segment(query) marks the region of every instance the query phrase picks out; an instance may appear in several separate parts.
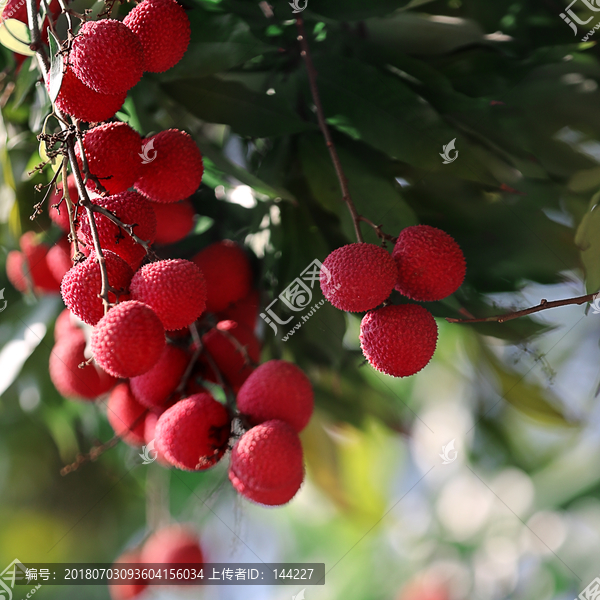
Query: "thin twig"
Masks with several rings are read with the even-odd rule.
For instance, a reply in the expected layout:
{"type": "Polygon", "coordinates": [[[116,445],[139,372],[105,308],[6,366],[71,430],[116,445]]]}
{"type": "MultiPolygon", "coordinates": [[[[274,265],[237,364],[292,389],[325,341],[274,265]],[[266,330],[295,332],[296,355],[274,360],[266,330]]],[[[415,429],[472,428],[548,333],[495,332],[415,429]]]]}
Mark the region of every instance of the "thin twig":
{"type": "Polygon", "coordinates": [[[78,262],[81,258],[82,254],[79,249],[79,244],[75,227],[75,217],[74,215],[75,207],[70,197],[67,180],[68,176],[67,171],[67,161],[63,158],[62,171],[63,195],[67,208],[69,219],[71,241],[74,245],[75,254],[72,258],[74,262],[78,262]]]}
{"type": "Polygon", "coordinates": [[[360,221],[364,222],[374,229],[378,237],[383,241],[389,241],[395,244],[397,242],[398,238],[390,234],[385,233],[382,229],[383,225],[377,225],[369,219],[361,215],[359,217],[360,221]]]}
{"type": "Polygon", "coordinates": [[[347,206],[352,217],[357,239],[361,244],[364,240],[360,228],[361,217],[358,212],[351,197],[348,180],[344,172],[328,126],[326,121],[317,83],[317,74],[311,56],[302,16],[297,16],[296,20],[297,28],[299,33],[298,40],[301,46],[301,54],[304,59],[306,64],[311,92],[316,108],[319,126],[325,138],[326,142],[340,185],[343,199],[347,206]]]}
{"type": "Polygon", "coordinates": [[[450,318],[445,318],[448,323],[472,323],[495,322],[501,323],[557,307],[573,305],[581,305],[593,301],[598,294],[597,293],[566,299],[549,302],[545,299],[541,300],[539,305],[526,309],[509,313],[483,318],[460,319],[450,318]]]}

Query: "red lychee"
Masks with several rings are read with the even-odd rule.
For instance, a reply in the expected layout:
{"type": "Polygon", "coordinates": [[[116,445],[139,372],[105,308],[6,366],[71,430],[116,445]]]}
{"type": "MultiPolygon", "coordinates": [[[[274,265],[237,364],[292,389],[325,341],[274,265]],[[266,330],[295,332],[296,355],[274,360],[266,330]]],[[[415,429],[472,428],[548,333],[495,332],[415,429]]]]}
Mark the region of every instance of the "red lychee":
{"type": "Polygon", "coordinates": [[[174,129],[170,129],[159,133],[143,141],[146,154],[154,157],[150,163],[142,164],[139,178],[135,183],[135,189],[142,193],[152,201],[166,203],[176,202],[189,197],[197,190],[201,182],[203,171],[202,156],[196,144],[190,135],[185,132],[174,129]]]}
{"type": "MultiPolygon", "coordinates": [[[[142,579],[126,578],[127,583],[109,583],[108,586],[111,600],[132,600],[142,594],[147,589],[147,580],[142,579]]],[[[139,550],[124,552],[114,563],[116,569],[120,564],[138,564],[142,563],[139,550]]]]}
{"type": "Polygon", "coordinates": [[[121,22],[113,19],[83,22],[73,43],[69,58],[69,63],[75,75],[86,85],[97,92],[104,94],[119,94],[125,92],[134,86],[142,77],[144,65],[143,49],[138,37],[121,22]]]}
{"type": "MultiPolygon", "coordinates": [[[[71,268],[62,280],[61,289],[63,299],[67,307],[78,317],[87,324],[94,325],[104,316],[104,305],[99,295],[102,288],[101,268],[96,255],[93,251],[85,261],[71,268]]],[[[105,250],[103,252],[110,286],[115,289],[124,291],[119,300],[127,299],[127,292],[133,273],[131,267],[121,258],[112,252],[105,250]]],[[[109,292],[109,301],[114,304],[117,300],[115,294],[109,292]]]]}
{"type": "MultiPolygon", "coordinates": [[[[4,20],[11,19],[15,19],[24,23],[28,23],[27,4],[26,0],[8,0],[2,11],[1,18],[4,20]]],[[[52,0],[49,5],[49,12],[52,16],[59,15],[61,8],[57,0],[52,0]]],[[[36,0],[36,7],[39,11],[40,4],[40,0],[36,0]]],[[[47,19],[45,23],[47,26],[47,19]]]]}
{"type": "Polygon", "coordinates": [[[396,288],[400,293],[416,301],[435,301],[443,299],[452,294],[462,285],[466,272],[466,262],[460,247],[450,235],[439,229],[425,225],[418,225],[406,228],[401,232],[393,251],[392,255],[398,266],[399,273],[396,288]]]}
{"type": "Polygon", "coordinates": [[[155,240],[156,244],[166,245],[174,243],[186,237],[190,232],[194,226],[194,222],[195,212],[192,203],[188,200],[167,204],[151,202],[156,218],[157,226],[155,240]]]}
{"type": "MultiPolygon", "coordinates": [[[[60,281],[55,278],[50,270],[46,259],[48,250],[48,246],[38,241],[33,231],[28,231],[21,236],[20,241],[20,246],[24,256],[24,260],[22,264],[27,270],[33,283],[34,291],[41,293],[54,293],[59,291],[60,287],[60,281]]],[[[11,259],[13,263],[10,267],[16,282],[18,277],[17,267],[19,259],[11,259]]],[[[20,286],[23,283],[21,279],[20,286]]]]}
{"type": "Polygon", "coordinates": [[[8,253],[6,261],[6,271],[8,279],[15,288],[22,293],[28,292],[29,284],[25,273],[26,265],[26,260],[24,255],[21,251],[13,250],[8,253]]]}
{"type": "Polygon", "coordinates": [[[206,306],[206,287],[203,275],[195,264],[189,261],[181,259],[165,260],[147,264],[142,267],[135,273],[130,286],[132,298],[143,302],[152,308],[160,318],[165,330],[176,330],[190,325],[201,315],[206,306]]]}
{"type": "MultiPolygon", "coordinates": [[[[126,91],[115,94],[104,94],[93,90],[80,81],[74,73],[71,67],[67,67],[63,77],[59,93],[54,104],[63,112],[74,117],[79,120],[90,123],[97,123],[106,121],[114,116],[116,112],[120,110],[127,96],[126,91]]],[[[49,90],[50,78],[46,84],[49,90]]]]}
{"type": "Polygon", "coordinates": [[[73,335],[78,337],[82,332],[76,323],[80,322],[68,309],[64,309],[57,318],[54,327],[54,338],[57,343],[73,335]]]}
{"type": "MultiPolygon", "coordinates": [[[[113,213],[124,223],[128,225],[133,225],[134,233],[141,239],[150,244],[154,241],[156,222],[154,214],[147,200],[137,192],[125,192],[104,198],[94,198],[92,202],[107,209],[113,213]]],[[[129,235],[103,215],[94,212],[94,217],[97,227],[102,248],[110,250],[117,254],[136,269],[145,255],[144,247],[135,242],[129,235]]],[[[90,247],[94,247],[87,212],[81,216],[80,235],[83,240],[90,247]]]]}
{"type": "Polygon", "coordinates": [[[231,320],[244,325],[254,332],[259,315],[260,301],[260,294],[258,290],[252,290],[248,295],[230,306],[226,309],[217,315],[219,321],[224,320],[231,320]]]}
{"type": "Polygon", "coordinates": [[[170,464],[181,469],[194,471],[205,470],[215,465],[226,452],[230,431],[230,418],[226,408],[207,393],[199,393],[178,402],[162,414],[157,423],[155,432],[156,440],[156,447],[170,464]]]}
{"type": "Polygon", "coordinates": [[[143,562],[153,564],[180,564],[189,563],[202,564],[204,561],[203,553],[200,546],[198,536],[189,528],[178,524],[157,530],[153,535],[148,538],[142,549],[142,558],[143,562]]]}
{"type": "MultiPolygon", "coordinates": [[[[141,161],[139,154],[142,148],[140,135],[128,125],[122,122],[111,122],[99,126],[87,131],[83,139],[83,144],[90,173],[95,176],[110,194],[117,194],[125,191],[134,184],[139,174],[141,166],[141,161]]],[[[89,189],[94,189],[95,183],[90,180],[88,184],[89,189]]],[[[77,146],[77,153],[79,158],[79,151],[77,146]]]]}
{"type": "Polygon", "coordinates": [[[199,267],[203,274],[207,285],[207,302],[206,311],[211,312],[224,311],[229,305],[238,301],[248,295],[251,289],[252,275],[251,265],[245,252],[238,244],[229,240],[224,240],[210,245],[193,257],[193,262],[199,267]]]}
{"type": "Polygon", "coordinates": [[[163,72],[171,68],[181,60],[189,44],[191,31],[189,20],[183,8],[174,0],[145,0],[132,9],[123,22],[138,36],[144,49],[144,70],[158,73],[163,72]]]}
{"type": "Polygon", "coordinates": [[[65,274],[72,268],[73,264],[71,256],[71,245],[68,241],[66,236],[63,236],[57,243],[48,250],[46,257],[46,261],[49,269],[55,279],[61,281],[65,274]]]}
{"type": "Polygon", "coordinates": [[[308,424],[314,408],[314,395],[310,381],[301,369],[291,363],[281,360],[271,360],[259,366],[249,377],[242,386],[237,396],[237,404],[239,411],[247,417],[251,424],[256,425],[274,419],[285,421],[299,433],[308,424]]]}
{"type": "Polygon", "coordinates": [[[116,435],[121,438],[130,446],[137,447],[144,445],[145,440],[144,435],[146,408],[139,404],[131,392],[128,383],[121,383],[114,388],[110,395],[107,406],[107,418],[116,435]]]}
{"type": "Polygon", "coordinates": [[[294,497],[301,487],[304,477],[303,453],[301,443],[297,433],[289,424],[278,420],[271,420],[253,428],[243,435],[232,450],[229,477],[235,489],[246,498],[257,503],[274,506],[286,504],[294,497]]]}
{"type": "MultiPolygon", "coordinates": [[[[49,211],[49,215],[52,221],[62,229],[66,233],[70,232],[69,216],[66,203],[63,199],[63,182],[58,184],[48,200],[49,211]],[[59,205],[58,209],[53,205],[59,205]]],[[[72,202],[75,204],[74,209],[77,214],[78,208],[76,205],[78,201],[78,191],[74,177],[72,174],[67,177],[67,189],[72,202]]]]}
{"type": "Polygon", "coordinates": [[[395,377],[405,377],[413,375],[421,370],[429,363],[436,349],[438,330],[435,320],[431,313],[421,306],[412,304],[398,306],[392,305],[370,312],[362,319],[360,338],[362,351],[369,363],[377,370],[395,377]]]}
{"type": "Polygon", "coordinates": [[[324,295],[330,303],[338,309],[350,312],[361,312],[370,310],[376,307],[388,298],[393,290],[397,280],[398,272],[393,259],[386,250],[376,245],[364,243],[354,243],[339,248],[333,252],[324,260],[320,275],[320,284],[324,295]]]}
{"type": "MultiPolygon", "coordinates": [[[[205,350],[212,358],[216,366],[236,392],[254,370],[252,363],[257,363],[260,359],[260,344],[254,333],[244,325],[229,321],[221,321],[212,329],[203,336],[202,340],[205,350]]],[[[207,377],[213,381],[218,381],[208,361],[206,361],[208,369],[207,377]]]]}
{"type": "Polygon", "coordinates": [[[182,377],[186,370],[189,360],[189,354],[181,348],[168,344],[164,348],[161,356],[156,364],[146,373],[130,380],[131,389],[137,400],[143,405],[150,408],[160,405],[173,393],[178,386],[182,377]]]}
{"type": "Polygon", "coordinates": [[[167,468],[171,468],[171,464],[164,458],[163,454],[156,449],[155,444],[155,440],[156,436],[155,431],[158,420],[166,408],[156,407],[148,412],[145,419],[144,431],[145,445],[154,447],[154,451],[149,446],[148,452],[152,459],[155,455],[158,463],[167,468]]]}
{"type": "Polygon", "coordinates": [[[116,384],[117,380],[95,365],[87,365],[82,368],[78,367],[89,358],[83,354],[87,343],[83,334],[80,329],[78,334],[72,333],[67,337],[62,338],[55,345],[52,350],[49,361],[49,372],[51,380],[58,391],[65,397],[92,400],[107,392],[116,384]]]}
{"type": "Polygon", "coordinates": [[[112,308],[97,324],[92,332],[91,347],[94,357],[100,366],[109,373],[117,377],[133,377],[144,374],[152,368],[161,356],[165,343],[165,334],[160,320],[150,308],[141,302],[133,301],[125,301],[112,308]]]}

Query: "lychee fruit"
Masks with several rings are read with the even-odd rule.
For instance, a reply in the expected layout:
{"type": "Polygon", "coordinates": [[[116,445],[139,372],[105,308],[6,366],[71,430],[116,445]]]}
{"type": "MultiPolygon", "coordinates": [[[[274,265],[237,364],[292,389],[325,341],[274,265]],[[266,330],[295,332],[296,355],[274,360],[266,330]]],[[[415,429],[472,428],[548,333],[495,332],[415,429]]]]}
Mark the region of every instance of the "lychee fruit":
{"type": "Polygon", "coordinates": [[[451,236],[442,230],[426,225],[418,225],[405,228],[400,234],[393,251],[392,255],[398,266],[398,279],[395,287],[400,293],[414,300],[427,302],[441,300],[454,293],[463,283],[466,272],[466,263],[461,248],[451,236]]]}
{"type": "MultiPolygon", "coordinates": [[[[119,583],[109,583],[108,586],[111,600],[132,600],[142,594],[148,588],[147,580],[142,579],[126,578],[127,583],[123,583],[121,578],[119,583]]],[[[114,565],[117,569],[119,564],[141,564],[142,562],[139,550],[135,550],[123,553],[120,557],[115,560],[114,565]]]]}
{"type": "MultiPolygon", "coordinates": [[[[49,215],[52,221],[62,229],[66,233],[70,232],[69,216],[66,203],[63,199],[63,183],[60,182],[50,196],[48,201],[49,205],[49,215]],[[55,205],[59,205],[59,209],[55,208],[55,205]]],[[[67,187],[70,199],[73,202],[76,215],[79,208],[77,205],[78,199],[78,191],[74,176],[72,174],[67,177],[67,187]]]]}
{"type": "Polygon", "coordinates": [[[395,377],[405,377],[413,375],[421,370],[429,363],[436,349],[438,330],[435,320],[431,313],[421,306],[413,304],[392,305],[367,313],[362,320],[360,330],[360,340],[363,353],[371,365],[379,371],[395,377]]]}
{"type": "Polygon", "coordinates": [[[199,267],[203,274],[207,285],[207,302],[206,311],[211,312],[224,311],[229,305],[238,301],[248,295],[251,289],[252,277],[252,268],[245,252],[236,242],[225,240],[210,245],[193,257],[193,262],[199,267]]]}
{"type": "MultiPolygon", "coordinates": [[[[124,224],[133,226],[134,233],[141,239],[150,244],[154,241],[156,222],[154,213],[147,200],[137,192],[123,192],[112,196],[95,198],[91,202],[107,209],[117,216],[124,224]]],[[[106,217],[98,213],[94,213],[95,222],[97,227],[102,248],[110,250],[117,254],[136,269],[145,255],[145,251],[143,247],[132,239],[129,234],[113,223],[106,217]]],[[[80,236],[89,247],[94,247],[87,213],[83,213],[79,230],[80,236]]]]}
{"type": "Polygon", "coordinates": [[[161,356],[165,343],[164,329],[157,315],[145,304],[135,301],[125,301],[112,308],[96,325],[91,335],[91,347],[94,357],[99,365],[105,370],[116,377],[133,377],[144,374],[154,366],[161,356]]]}
{"type": "Polygon", "coordinates": [[[156,244],[166,245],[175,243],[186,237],[190,232],[194,226],[194,222],[195,212],[192,204],[188,199],[180,202],[166,204],[154,202],[150,202],[156,217],[157,226],[155,240],[156,244]]]}
{"type": "Polygon", "coordinates": [[[144,0],[129,12],[123,23],[133,31],[140,39],[144,52],[144,70],[150,72],[161,73],[175,66],[182,58],[189,44],[191,32],[189,20],[183,8],[174,0],[144,0]]]}
{"type": "Polygon", "coordinates": [[[203,171],[202,156],[196,144],[190,135],[185,132],[174,129],[170,129],[161,132],[142,142],[147,149],[152,142],[153,148],[152,154],[153,160],[146,164],[142,164],[139,178],[135,183],[135,189],[142,193],[152,201],[166,203],[176,202],[187,198],[196,192],[201,182],[203,171]]]}
{"type": "Polygon", "coordinates": [[[149,371],[142,375],[130,379],[131,390],[139,402],[143,405],[150,408],[160,405],[173,393],[180,383],[189,362],[189,354],[179,347],[166,344],[159,360],[149,371]]]}
{"type": "Polygon", "coordinates": [[[111,376],[100,368],[92,364],[79,369],[79,365],[88,360],[84,353],[86,345],[84,334],[79,329],[79,335],[72,333],[67,337],[62,338],[55,344],[50,355],[49,364],[49,371],[50,377],[56,389],[65,397],[92,400],[107,392],[117,383],[117,379],[111,376]]]}
{"type": "MultiPolygon", "coordinates": [[[[99,126],[87,131],[82,139],[90,173],[95,176],[110,194],[117,194],[125,191],[134,184],[139,174],[141,166],[141,160],[139,156],[142,147],[140,135],[127,124],[122,122],[111,122],[99,126]]],[[[92,190],[95,186],[94,181],[90,180],[87,185],[92,190]]],[[[77,147],[77,153],[79,157],[79,147],[77,147]]],[[[79,158],[80,166],[81,169],[81,159],[79,158]]]]}
{"type": "MultiPolygon", "coordinates": [[[[244,325],[229,321],[221,321],[202,337],[203,347],[213,360],[217,368],[236,392],[255,369],[252,363],[257,363],[260,359],[260,344],[254,333],[244,325]]],[[[208,369],[207,378],[213,381],[218,381],[210,366],[210,362],[206,361],[208,369]]]]}
{"type": "Polygon", "coordinates": [[[171,468],[171,464],[164,458],[163,454],[156,449],[155,444],[155,440],[156,436],[155,432],[157,423],[161,415],[168,407],[156,407],[148,412],[145,419],[144,431],[145,445],[150,446],[147,451],[152,459],[155,456],[158,463],[167,468],[171,468]]]}
{"type": "Polygon", "coordinates": [[[143,49],[138,37],[121,22],[113,19],[105,19],[96,21],[88,21],[82,24],[77,35],[74,39],[69,57],[69,63],[75,75],[86,85],[95,91],[104,94],[117,94],[125,92],[134,86],[142,77],[144,65],[143,49]]]}
{"type": "MultiPolygon", "coordinates": [[[[126,91],[114,94],[106,94],[95,91],[80,81],[74,73],[72,67],[67,67],[62,80],[60,90],[55,102],[56,107],[63,112],[81,121],[89,123],[97,123],[106,121],[114,116],[116,112],[120,110],[127,96],[126,91]]],[[[50,79],[48,79],[46,85],[49,90],[50,79]]]]}
{"type": "Polygon", "coordinates": [[[270,420],[251,429],[242,436],[232,450],[229,477],[235,489],[244,497],[257,503],[271,506],[287,504],[299,491],[304,479],[303,451],[298,435],[291,425],[279,420],[270,420]]]}
{"type": "Polygon", "coordinates": [[[145,442],[144,433],[146,408],[139,404],[133,395],[127,383],[121,383],[113,389],[110,395],[107,406],[107,418],[116,435],[122,439],[129,445],[135,447],[143,446],[145,442]]]}
{"type": "Polygon", "coordinates": [[[6,272],[9,280],[13,287],[22,293],[28,292],[29,284],[26,274],[26,261],[25,256],[21,251],[13,250],[8,253],[6,261],[6,272]]]}
{"type": "Polygon", "coordinates": [[[56,343],[72,336],[79,336],[82,332],[82,331],[77,324],[82,322],[74,316],[69,309],[64,309],[56,319],[54,327],[54,338],[56,343]]]}
{"type": "Polygon", "coordinates": [[[260,294],[258,290],[252,290],[247,296],[236,302],[223,311],[219,312],[217,316],[219,320],[231,320],[244,325],[254,332],[259,315],[260,301],[260,294]]]}
{"type": "Polygon", "coordinates": [[[154,534],[150,536],[144,545],[142,551],[142,558],[143,562],[151,564],[203,564],[204,558],[197,534],[193,532],[190,528],[177,524],[157,530],[154,534]]]}
{"type": "MultiPolygon", "coordinates": [[[[71,268],[62,280],[61,287],[62,296],[66,305],[76,316],[89,325],[95,325],[104,315],[104,305],[99,295],[102,288],[102,281],[100,265],[96,254],[93,251],[85,261],[71,268]]],[[[116,290],[120,290],[124,293],[118,297],[121,301],[128,299],[127,293],[133,272],[130,266],[121,258],[109,250],[105,250],[103,253],[110,286],[116,290]]],[[[116,295],[109,291],[109,300],[112,304],[117,302],[116,295]]]]}
{"type": "Polygon", "coordinates": [[[143,302],[152,308],[161,320],[165,330],[176,330],[190,325],[202,314],[206,306],[206,287],[203,275],[195,264],[189,261],[181,259],[157,261],[144,265],[135,273],[130,286],[132,298],[143,302]]]}
{"type": "Polygon", "coordinates": [[[46,260],[48,249],[47,245],[38,241],[33,231],[28,231],[21,236],[20,243],[22,254],[15,251],[10,252],[7,258],[7,274],[12,284],[19,290],[25,292],[29,287],[29,280],[33,285],[33,290],[37,293],[54,293],[60,290],[60,281],[55,278],[50,269],[46,260]]]}
{"type": "Polygon", "coordinates": [[[72,268],[73,264],[71,256],[71,245],[68,241],[66,236],[63,236],[57,243],[48,250],[46,257],[46,261],[49,269],[55,279],[61,281],[65,274],[72,268]]]}
{"type": "Polygon", "coordinates": [[[184,470],[196,471],[209,469],[219,461],[227,450],[231,422],[227,409],[207,393],[200,393],[181,400],[162,414],[157,423],[155,432],[156,440],[156,447],[170,464],[184,470]]]}
{"type": "Polygon", "coordinates": [[[324,295],[330,303],[338,309],[350,312],[361,312],[370,310],[378,306],[389,297],[397,281],[398,271],[393,259],[385,249],[375,245],[366,243],[353,243],[334,250],[325,260],[320,273],[320,284],[324,295]]]}
{"type": "Polygon", "coordinates": [[[251,424],[256,425],[272,419],[282,420],[289,424],[299,433],[308,424],[314,408],[314,395],[311,384],[308,378],[300,368],[293,364],[282,360],[270,360],[257,368],[249,377],[242,386],[237,396],[237,406],[240,413],[247,417],[251,424]]]}

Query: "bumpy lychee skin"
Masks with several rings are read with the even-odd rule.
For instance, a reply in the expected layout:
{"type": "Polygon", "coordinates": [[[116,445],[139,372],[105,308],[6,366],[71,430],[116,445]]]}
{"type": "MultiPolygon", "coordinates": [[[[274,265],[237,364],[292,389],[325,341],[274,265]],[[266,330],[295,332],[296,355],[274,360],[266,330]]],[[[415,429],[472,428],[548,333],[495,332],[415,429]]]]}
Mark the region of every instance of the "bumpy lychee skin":
{"type": "Polygon", "coordinates": [[[124,20],[124,24],[137,34],[142,44],[144,52],[144,70],[157,73],[163,72],[171,68],[181,60],[189,44],[191,32],[189,20],[183,8],[174,0],[144,0],[131,11],[124,20]]]}
{"type": "Polygon", "coordinates": [[[134,86],[142,77],[144,65],[143,50],[139,39],[132,31],[119,21],[111,19],[104,19],[97,21],[88,21],[82,25],[73,43],[71,52],[69,56],[69,63],[75,75],[86,85],[95,91],[104,94],[119,94],[125,92],[134,86]]]}
{"type": "Polygon", "coordinates": [[[167,343],[157,363],[146,373],[130,380],[131,389],[137,400],[143,405],[150,408],[160,405],[172,394],[179,384],[189,362],[189,356],[187,351],[167,343]]]}
{"type": "Polygon", "coordinates": [[[193,261],[200,269],[204,275],[207,287],[207,312],[214,312],[224,311],[230,305],[247,296],[251,289],[252,275],[251,265],[245,252],[239,245],[230,240],[224,240],[210,245],[193,257],[193,261]]]}
{"type": "Polygon", "coordinates": [[[193,206],[189,200],[185,200],[180,202],[165,204],[154,202],[150,202],[156,217],[157,225],[155,243],[163,245],[172,244],[186,237],[190,232],[194,226],[195,212],[193,206]]]}
{"type": "MultiPolygon", "coordinates": [[[[102,198],[94,198],[92,202],[113,212],[120,220],[129,225],[134,225],[134,233],[141,239],[150,244],[154,241],[156,226],[156,219],[148,201],[136,192],[122,192],[122,193],[102,198]]],[[[136,269],[145,255],[144,247],[135,242],[129,235],[102,215],[95,212],[94,216],[97,227],[102,248],[113,251],[136,269]]],[[[81,222],[79,230],[81,238],[89,247],[93,247],[93,242],[87,212],[81,216],[81,222]]]]}
{"type": "Polygon", "coordinates": [[[189,528],[179,525],[175,525],[160,529],[147,539],[142,550],[142,559],[144,563],[164,564],[191,563],[200,564],[204,562],[203,552],[202,552],[197,535],[189,528]]]}
{"type": "Polygon", "coordinates": [[[146,264],[137,271],[132,279],[130,288],[133,299],[143,302],[152,308],[160,318],[165,330],[176,330],[190,325],[202,314],[206,306],[206,287],[203,275],[195,264],[189,261],[180,259],[162,261],[146,264]]]}
{"type": "MultiPolygon", "coordinates": [[[[145,591],[148,586],[146,580],[140,579],[126,578],[127,583],[109,583],[108,586],[111,600],[132,600],[138,597],[145,591]]],[[[137,564],[142,563],[141,557],[139,551],[131,551],[124,553],[115,560],[114,564],[117,569],[120,564],[137,564]]]]}
{"type": "MultiPolygon", "coordinates": [[[[142,148],[140,135],[128,125],[122,122],[104,124],[87,131],[83,139],[83,144],[90,171],[111,194],[117,194],[125,191],[134,184],[139,174],[141,166],[141,161],[139,154],[142,148]]],[[[89,181],[87,186],[94,190],[95,185],[93,181],[89,181]]]]}
{"type": "Polygon", "coordinates": [[[436,349],[438,330],[436,322],[431,313],[421,306],[411,304],[397,306],[393,305],[368,313],[362,320],[360,337],[361,347],[364,355],[372,366],[379,371],[395,377],[405,377],[413,375],[421,370],[429,363],[436,349]]]}
{"type": "Polygon", "coordinates": [[[6,263],[6,270],[7,276],[13,287],[22,293],[28,292],[29,284],[25,273],[26,265],[26,260],[24,255],[21,251],[13,250],[8,253],[6,263]]]}
{"type": "MultiPolygon", "coordinates": [[[[70,230],[69,217],[66,203],[63,199],[63,182],[58,184],[48,200],[49,211],[49,215],[52,221],[62,229],[67,234],[70,230]],[[59,205],[58,209],[53,205],[59,205]]],[[[67,177],[67,188],[72,202],[76,205],[78,198],[78,191],[74,177],[72,174],[67,177]]],[[[78,207],[74,206],[75,211],[77,216],[78,207]]]]}
{"type": "MultiPolygon", "coordinates": [[[[236,392],[255,369],[246,359],[245,355],[241,348],[245,348],[248,357],[252,363],[258,363],[260,359],[260,344],[254,333],[244,325],[231,321],[221,321],[212,329],[203,336],[202,340],[205,351],[209,354],[219,370],[236,392]]],[[[211,368],[208,364],[207,376],[209,380],[218,381],[211,368]]]]}
{"type": "Polygon", "coordinates": [[[170,129],[159,133],[144,141],[144,147],[148,148],[151,141],[154,149],[145,153],[154,157],[152,161],[146,164],[142,164],[139,178],[135,183],[135,188],[154,202],[170,203],[186,199],[196,191],[200,185],[203,173],[203,167],[202,156],[196,144],[188,133],[174,129],[170,129]]]}
{"type": "MultiPolygon", "coordinates": [[[[101,269],[96,255],[93,251],[85,261],[71,268],[64,277],[61,284],[61,293],[66,306],[78,317],[87,324],[94,325],[104,316],[104,309],[103,302],[99,297],[102,287],[101,269]]],[[[123,291],[123,295],[118,296],[120,301],[128,299],[127,292],[133,273],[131,267],[122,259],[112,252],[105,250],[104,255],[109,282],[112,288],[123,291]]],[[[110,291],[108,300],[112,303],[116,303],[117,297],[110,291]]]]}
{"type": "Polygon", "coordinates": [[[276,419],[288,422],[298,433],[308,424],[314,408],[314,395],[310,381],[303,371],[294,364],[281,360],[271,360],[259,366],[249,377],[242,386],[237,396],[237,404],[239,411],[247,417],[251,424],[256,425],[272,419],[276,419]]]}
{"type": "Polygon", "coordinates": [[[386,300],[392,292],[397,281],[398,271],[393,259],[386,250],[376,245],[364,243],[356,243],[344,246],[331,253],[325,260],[320,275],[320,284],[324,295],[330,303],[338,309],[350,312],[361,312],[371,310],[386,300]]]}
{"type": "Polygon", "coordinates": [[[158,361],[162,353],[165,343],[164,331],[160,320],[150,308],[141,302],[133,301],[125,301],[112,308],[96,325],[91,335],[91,347],[94,357],[99,365],[105,370],[116,377],[135,377],[149,371],[158,361]]]}
{"type": "Polygon", "coordinates": [[[416,301],[435,301],[443,299],[454,293],[463,283],[466,272],[466,264],[464,256],[460,247],[452,237],[442,230],[426,225],[418,225],[404,229],[400,234],[392,255],[398,266],[399,273],[396,288],[400,293],[416,301]]]}
{"type": "Polygon", "coordinates": [[[230,432],[230,418],[226,408],[207,393],[199,393],[178,402],[162,414],[157,423],[155,432],[157,448],[171,465],[183,470],[196,471],[205,470],[215,465],[222,457],[226,451],[230,432]]]}
{"type": "Polygon", "coordinates": [[[139,404],[131,392],[128,383],[121,383],[114,388],[110,395],[107,406],[107,418],[116,435],[121,438],[130,446],[137,447],[144,445],[145,440],[144,436],[146,408],[139,404]]]}
{"type": "Polygon", "coordinates": [[[86,345],[86,340],[80,329],[78,334],[72,334],[56,343],[49,358],[49,372],[51,380],[58,391],[67,398],[78,398],[88,400],[93,400],[107,392],[117,383],[117,379],[111,376],[100,368],[94,365],[88,365],[83,368],[78,367],[89,358],[85,356],[84,352],[86,345]]]}
{"type": "MultiPolygon", "coordinates": [[[[55,101],[56,106],[65,113],[85,122],[92,123],[102,122],[112,118],[122,106],[126,98],[126,91],[116,94],[105,94],[99,93],[88,87],[78,79],[71,68],[67,67],[62,80],[60,91],[55,101]]],[[[50,78],[46,84],[49,90],[50,78]]]]}
{"type": "Polygon", "coordinates": [[[251,429],[243,435],[232,450],[229,478],[238,493],[250,500],[260,504],[273,506],[286,504],[297,494],[304,480],[303,452],[300,440],[295,430],[288,424],[279,420],[270,420],[251,429]]]}

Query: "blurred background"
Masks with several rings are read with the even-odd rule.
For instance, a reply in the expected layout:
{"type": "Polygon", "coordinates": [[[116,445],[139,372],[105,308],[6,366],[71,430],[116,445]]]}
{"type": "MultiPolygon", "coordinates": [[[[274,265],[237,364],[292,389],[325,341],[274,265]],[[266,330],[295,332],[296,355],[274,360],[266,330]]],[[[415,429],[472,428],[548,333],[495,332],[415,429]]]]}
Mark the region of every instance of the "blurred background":
{"type": "MultiPolygon", "coordinates": [[[[571,600],[600,574],[600,413],[598,408],[600,305],[567,306],[506,323],[448,324],[443,317],[486,316],[600,290],[600,111],[598,48],[593,35],[582,41],[600,20],[600,11],[587,2],[496,0],[311,0],[303,11],[326,114],[359,211],[394,236],[409,224],[424,223],[445,229],[461,244],[467,260],[467,280],[452,298],[428,305],[440,327],[438,350],[429,366],[413,378],[393,379],[365,366],[358,340],[360,316],[343,314],[326,303],[286,342],[258,319],[264,359],[284,358],[300,365],[313,381],[318,409],[302,437],[309,477],[300,494],[286,507],[267,510],[244,501],[228,485],[226,461],[204,474],[167,471],[158,464],[142,465],[137,450],[121,444],[64,477],[59,471],[97,443],[112,438],[102,399],[89,404],[60,397],[47,374],[54,322],[63,307],[60,296],[23,296],[8,283],[3,264],[24,231],[34,230],[46,244],[54,244],[60,235],[45,213],[31,222],[32,206],[41,199],[33,185],[50,182],[51,171],[28,175],[41,160],[36,137],[50,108],[29,58],[21,60],[3,46],[0,53],[0,280],[7,306],[0,314],[0,572],[12,562],[110,562],[168,520],[193,524],[210,562],[325,562],[326,586],[306,588],[305,599],[384,600],[571,600]],[[458,157],[452,164],[443,164],[443,148],[454,139],[458,157]]],[[[184,0],[192,26],[192,43],[180,65],[162,75],[146,75],[132,91],[118,116],[145,136],[171,126],[190,131],[205,156],[204,185],[192,199],[197,215],[193,232],[164,255],[189,257],[213,241],[228,238],[246,244],[251,252],[263,311],[312,261],[355,239],[314,113],[291,7],[283,0],[184,0]]],[[[147,598],[284,599],[298,593],[302,587],[222,587],[150,590],[147,598]]],[[[106,587],[41,587],[39,598],[107,600],[106,587]]],[[[73,9],[98,14],[104,5],[75,0],[73,9]]],[[[124,17],[131,5],[114,7],[113,17],[124,17]]],[[[374,232],[364,227],[366,241],[378,243],[374,232]]],[[[28,588],[16,588],[15,600],[25,597],[28,588]]],[[[312,300],[323,299],[317,286],[312,300]]]]}

